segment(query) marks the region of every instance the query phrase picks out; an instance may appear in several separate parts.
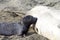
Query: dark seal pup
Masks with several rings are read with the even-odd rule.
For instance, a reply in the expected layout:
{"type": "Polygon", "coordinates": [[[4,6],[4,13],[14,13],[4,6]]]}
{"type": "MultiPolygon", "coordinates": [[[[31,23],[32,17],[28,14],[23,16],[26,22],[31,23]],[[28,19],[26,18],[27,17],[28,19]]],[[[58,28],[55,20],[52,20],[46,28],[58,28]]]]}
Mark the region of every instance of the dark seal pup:
{"type": "Polygon", "coordinates": [[[0,35],[10,36],[13,35],[19,35],[23,36],[25,34],[26,35],[28,31],[31,24],[35,24],[37,20],[38,19],[32,16],[29,15],[25,16],[24,19],[23,17],[21,22],[14,23],[10,23],[4,22],[0,23],[0,35]]]}

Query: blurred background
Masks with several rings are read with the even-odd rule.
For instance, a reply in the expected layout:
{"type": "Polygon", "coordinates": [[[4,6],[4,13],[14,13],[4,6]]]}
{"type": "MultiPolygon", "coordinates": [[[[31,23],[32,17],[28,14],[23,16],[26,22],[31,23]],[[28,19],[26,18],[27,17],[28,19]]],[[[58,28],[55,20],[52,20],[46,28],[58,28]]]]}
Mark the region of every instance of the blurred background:
{"type": "MultiPolygon", "coordinates": [[[[20,21],[20,20],[26,13],[28,11],[34,7],[34,6],[39,5],[45,5],[56,9],[60,10],[60,0],[0,0],[0,22],[16,22],[20,21]]],[[[22,38],[21,38],[18,36],[10,36],[4,37],[6,36],[0,36],[0,40],[48,40],[48,39],[40,35],[33,33],[33,32],[32,29],[30,29],[32,32],[27,35],[29,36],[22,38]]]]}

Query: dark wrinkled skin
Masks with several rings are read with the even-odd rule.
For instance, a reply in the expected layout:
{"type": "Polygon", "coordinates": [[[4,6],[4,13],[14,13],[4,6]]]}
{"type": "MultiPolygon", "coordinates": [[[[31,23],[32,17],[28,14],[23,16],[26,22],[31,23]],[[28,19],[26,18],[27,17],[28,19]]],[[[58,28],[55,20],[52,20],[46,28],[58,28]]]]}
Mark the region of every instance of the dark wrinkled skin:
{"type": "Polygon", "coordinates": [[[35,24],[37,20],[38,19],[32,16],[28,15],[29,16],[25,16],[22,20],[21,22],[15,23],[10,23],[4,22],[0,23],[0,35],[10,36],[13,35],[19,35],[23,36],[25,34],[26,35],[28,31],[31,24],[35,24]]]}

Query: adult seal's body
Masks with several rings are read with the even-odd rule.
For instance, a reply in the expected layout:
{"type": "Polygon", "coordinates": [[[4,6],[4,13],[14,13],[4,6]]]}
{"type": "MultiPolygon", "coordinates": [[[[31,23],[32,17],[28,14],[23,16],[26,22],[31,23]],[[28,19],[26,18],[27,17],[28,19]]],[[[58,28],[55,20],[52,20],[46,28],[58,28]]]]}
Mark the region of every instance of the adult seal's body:
{"type": "Polygon", "coordinates": [[[26,15],[30,15],[37,18],[38,19],[35,25],[35,30],[38,34],[48,38],[50,40],[60,40],[60,27],[59,29],[60,25],[60,10],[57,10],[46,6],[38,5],[40,6],[36,6],[29,11],[28,11],[26,15]]]}

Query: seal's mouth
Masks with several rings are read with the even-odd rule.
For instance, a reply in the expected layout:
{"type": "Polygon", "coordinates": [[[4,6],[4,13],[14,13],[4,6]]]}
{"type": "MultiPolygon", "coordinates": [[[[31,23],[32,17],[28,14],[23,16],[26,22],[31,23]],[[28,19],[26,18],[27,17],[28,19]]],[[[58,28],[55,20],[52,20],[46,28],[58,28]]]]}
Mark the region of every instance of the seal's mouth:
{"type": "Polygon", "coordinates": [[[35,33],[38,33],[38,28],[35,28],[35,33]]]}

